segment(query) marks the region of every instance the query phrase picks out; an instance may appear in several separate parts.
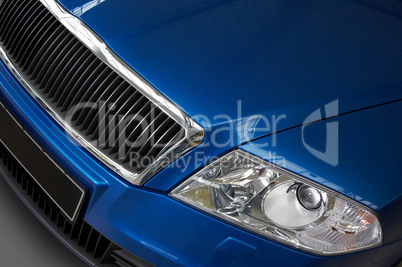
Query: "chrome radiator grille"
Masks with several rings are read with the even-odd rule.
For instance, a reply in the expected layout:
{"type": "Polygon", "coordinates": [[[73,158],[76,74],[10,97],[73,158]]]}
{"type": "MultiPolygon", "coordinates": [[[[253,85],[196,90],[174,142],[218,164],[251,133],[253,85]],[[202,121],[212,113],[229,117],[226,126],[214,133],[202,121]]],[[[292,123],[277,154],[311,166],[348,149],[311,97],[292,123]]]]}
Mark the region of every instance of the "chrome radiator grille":
{"type": "Polygon", "coordinates": [[[52,0],[0,0],[0,56],[28,90],[45,109],[65,127],[76,140],[125,178],[135,184],[141,185],[159,170],[200,142],[203,136],[202,129],[131,70],[110,51],[101,47],[101,40],[75,18],[65,12],[52,0]],[[87,40],[79,38],[83,31],[91,37],[87,40]],[[89,43],[88,40],[98,40],[97,43],[89,43]],[[112,57],[114,61],[107,61],[112,57]]]}

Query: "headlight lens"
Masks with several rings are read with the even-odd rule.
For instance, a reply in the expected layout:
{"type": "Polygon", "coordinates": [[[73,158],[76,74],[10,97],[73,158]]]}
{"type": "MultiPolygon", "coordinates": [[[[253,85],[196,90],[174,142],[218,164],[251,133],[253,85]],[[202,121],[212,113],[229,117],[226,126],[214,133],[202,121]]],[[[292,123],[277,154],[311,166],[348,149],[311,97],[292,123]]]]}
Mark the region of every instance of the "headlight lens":
{"type": "Polygon", "coordinates": [[[241,226],[284,243],[319,254],[340,254],[376,246],[382,243],[382,232],[379,220],[375,214],[367,208],[363,207],[344,197],[339,197],[336,193],[324,188],[240,150],[236,150],[228,154],[206,167],[172,191],[171,196],[241,226]]]}

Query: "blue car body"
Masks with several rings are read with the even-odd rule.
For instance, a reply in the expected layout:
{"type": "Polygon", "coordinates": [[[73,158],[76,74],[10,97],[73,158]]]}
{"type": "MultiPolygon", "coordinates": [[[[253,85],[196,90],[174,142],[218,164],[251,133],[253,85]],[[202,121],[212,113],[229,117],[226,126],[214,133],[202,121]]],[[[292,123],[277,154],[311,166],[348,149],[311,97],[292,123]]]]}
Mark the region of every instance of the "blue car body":
{"type": "Polygon", "coordinates": [[[161,171],[142,187],[131,185],[71,140],[64,131],[32,98],[11,74],[4,63],[0,61],[0,95],[6,105],[43,147],[90,191],[84,215],[84,220],[119,246],[154,265],[163,266],[190,266],[327,265],[360,265],[389,266],[402,257],[402,172],[400,168],[402,145],[401,135],[402,95],[402,2],[398,1],[275,1],[185,0],[179,1],[69,0],[61,0],[60,4],[90,27],[122,60],[202,126],[206,134],[203,144],[189,152],[174,165],[161,171]],[[169,196],[169,192],[185,179],[215,158],[237,148],[263,158],[273,154],[287,162],[287,169],[357,201],[377,212],[382,220],[384,236],[382,246],[364,251],[339,256],[323,257],[300,251],[260,236],[179,202],[169,196]],[[304,147],[305,143],[325,151],[326,128],[331,122],[339,125],[339,162],[331,165],[317,158],[304,147]],[[214,136],[217,130],[240,124],[255,115],[278,118],[276,127],[264,127],[261,120],[240,130],[223,130],[214,136]],[[305,120],[316,110],[334,101],[338,104],[336,116],[321,111],[320,120],[305,120]],[[212,137],[222,145],[210,146],[212,137]],[[208,156],[201,160],[196,157],[197,152],[208,156]]]}

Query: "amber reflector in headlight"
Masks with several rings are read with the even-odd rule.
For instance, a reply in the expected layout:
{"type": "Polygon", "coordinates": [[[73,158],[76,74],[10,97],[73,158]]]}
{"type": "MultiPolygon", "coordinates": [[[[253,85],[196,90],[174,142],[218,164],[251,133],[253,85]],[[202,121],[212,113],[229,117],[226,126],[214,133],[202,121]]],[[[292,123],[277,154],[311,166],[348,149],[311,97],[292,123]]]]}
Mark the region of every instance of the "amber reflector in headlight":
{"type": "Polygon", "coordinates": [[[219,217],[260,234],[297,248],[323,255],[341,254],[377,246],[382,243],[382,232],[379,220],[373,211],[347,198],[282,169],[240,150],[236,150],[228,154],[206,167],[172,191],[171,196],[219,217]]]}

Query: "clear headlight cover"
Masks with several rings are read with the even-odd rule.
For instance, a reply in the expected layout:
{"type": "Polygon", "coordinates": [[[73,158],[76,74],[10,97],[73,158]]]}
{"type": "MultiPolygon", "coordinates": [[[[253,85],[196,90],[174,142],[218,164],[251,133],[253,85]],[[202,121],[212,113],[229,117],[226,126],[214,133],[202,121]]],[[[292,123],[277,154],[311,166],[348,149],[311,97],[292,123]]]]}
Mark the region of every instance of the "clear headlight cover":
{"type": "Polygon", "coordinates": [[[376,215],[368,209],[344,197],[339,197],[333,192],[240,150],[236,150],[226,155],[208,166],[184,182],[172,192],[171,196],[219,217],[263,235],[289,245],[318,254],[325,255],[341,254],[373,247],[382,244],[382,234],[381,225],[376,215]]]}

